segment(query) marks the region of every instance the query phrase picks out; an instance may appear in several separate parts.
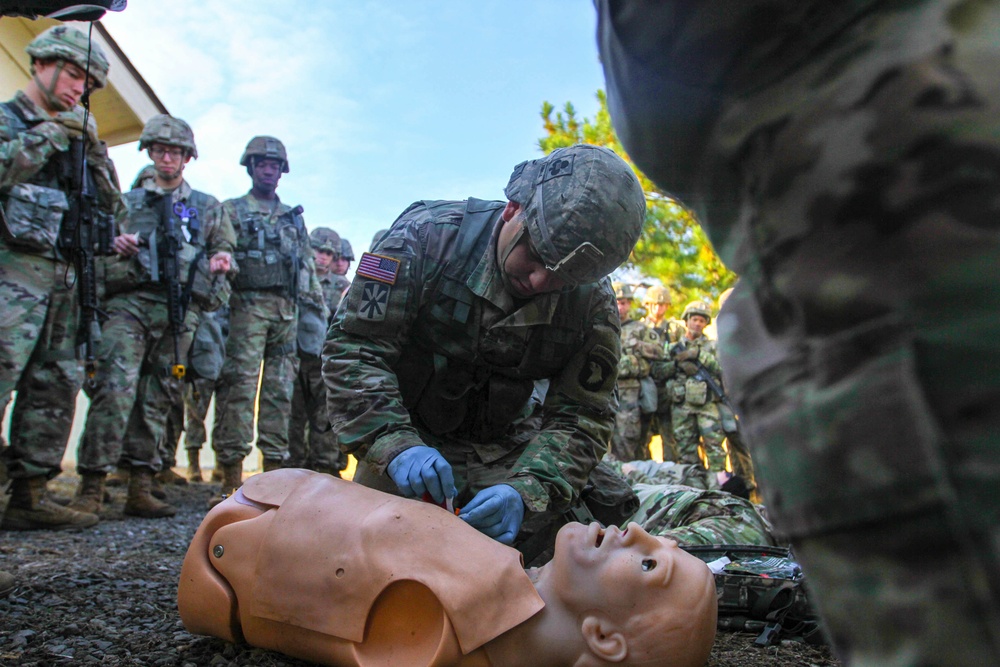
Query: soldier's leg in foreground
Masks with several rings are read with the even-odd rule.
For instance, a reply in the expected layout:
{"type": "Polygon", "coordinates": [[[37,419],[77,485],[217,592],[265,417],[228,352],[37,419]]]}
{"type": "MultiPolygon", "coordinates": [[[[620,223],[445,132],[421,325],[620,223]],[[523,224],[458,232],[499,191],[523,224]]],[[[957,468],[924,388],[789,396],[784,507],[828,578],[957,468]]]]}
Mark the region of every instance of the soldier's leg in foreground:
{"type": "Polygon", "coordinates": [[[734,153],[746,151],[746,160],[730,159],[729,174],[745,173],[757,197],[740,208],[754,213],[755,238],[776,238],[781,251],[754,258],[720,319],[724,367],[776,527],[790,536],[831,636],[845,661],[865,665],[1000,665],[1000,469],[997,465],[1000,434],[1000,292],[995,284],[1000,255],[996,193],[1000,190],[1000,50],[1000,7],[997,3],[883,2],[831,42],[797,73],[733,107],[723,120],[773,118],[765,127],[746,128],[746,138],[720,137],[734,153]],[[779,99],[799,102],[773,117],[779,99]]]}
{"type": "Polygon", "coordinates": [[[273,329],[265,351],[259,399],[257,424],[258,436],[257,446],[263,455],[265,471],[282,467],[288,456],[288,418],[291,406],[292,394],[299,366],[296,350],[296,329],[293,322],[279,322],[273,324],[273,329]]]}

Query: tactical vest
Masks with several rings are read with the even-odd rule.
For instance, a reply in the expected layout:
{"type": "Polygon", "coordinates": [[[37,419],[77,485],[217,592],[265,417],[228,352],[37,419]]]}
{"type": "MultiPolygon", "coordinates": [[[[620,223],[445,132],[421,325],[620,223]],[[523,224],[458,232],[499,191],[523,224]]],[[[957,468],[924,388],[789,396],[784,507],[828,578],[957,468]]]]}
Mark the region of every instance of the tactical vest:
{"type": "Polygon", "coordinates": [[[273,224],[264,224],[268,216],[258,211],[251,210],[245,197],[232,200],[237,218],[233,226],[238,240],[234,255],[240,269],[233,286],[238,290],[267,290],[280,291],[290,297],[295,295],[298,278],[300,240],[305,234],[305,228],[301,217],[292,208],[273,216],[273,224]]]}
{"type": "MultiPolygon", "coordinates": [[[[536,379],[550,378],[562,371],[586,340],[585,325],[594,291],[599,289],[598,284],[584,285],[561,295],[551,323],[532,327],[526,341],[512,333],[505,335],[503,330],[484,331],[479,316],[479,297],[465,285],[486,251],[504,203],[469,199],[462,215],[456,243],[448,258],[431,258],[447,261],[445,272],[414,323],[396,370],[404,405],[435,435],[451,434],[478,442],[490,441],[505,433],[526,409],[536,379]]],[[[454,202],[422,202],[438,222],[459,217],[454,202]]]]}
{"type": "MultiPolygon", "coordinates": [[[[64,255],[77,244],[77,215],[66,216],[66,212],[79,206],[80,201],[72,201],[67,197],[73,168],[71,154],[82,149],[81,140],[71,140],[71,151],[57,153],[48,160],[43,168],[26,181],[15,185],[0,196],[3,214],[0,218],[0,230],[8,241],[20,250],[39,254],[60,253],[64,255]]],[[[39,122],[29,122],[14,102],[0,103],[0,110],[9,120],[15,137],[27,131],[39,122]]],[[[89,165],[85,175],[89,191],[96,199],[97,189],[92,170],[89,165]]],[[[94,212],[102,217],[98,225],[103,229],[111,223],[106,214],[94,212]]]]}

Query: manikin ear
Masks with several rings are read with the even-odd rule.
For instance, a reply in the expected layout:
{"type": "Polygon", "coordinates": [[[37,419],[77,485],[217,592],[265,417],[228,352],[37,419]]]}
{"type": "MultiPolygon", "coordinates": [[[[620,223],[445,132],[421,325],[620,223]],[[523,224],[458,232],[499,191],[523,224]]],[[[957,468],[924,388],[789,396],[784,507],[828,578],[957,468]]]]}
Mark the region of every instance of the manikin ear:
{"type": "Polygon", "coordinates": [[[583,621],[581,627],[582,634],[590,650],[594,655],[607,662],[622,662],[628,655],[628,646],[625,636],[606,620],[595,616],[587,616],[583,621]]]}

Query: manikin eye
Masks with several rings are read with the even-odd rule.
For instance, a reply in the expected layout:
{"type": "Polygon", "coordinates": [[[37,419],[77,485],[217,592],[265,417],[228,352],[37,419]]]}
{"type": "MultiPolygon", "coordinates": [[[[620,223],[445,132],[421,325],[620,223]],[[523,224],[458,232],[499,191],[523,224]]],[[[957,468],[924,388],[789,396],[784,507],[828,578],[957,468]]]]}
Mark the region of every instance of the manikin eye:
{"type": "Polygon", "coordinates": [[[641,564],[642,570],[645,572],[651,571],[655,568],[657,564],[656,560],[652,559],[644,559],[641,564]]]}

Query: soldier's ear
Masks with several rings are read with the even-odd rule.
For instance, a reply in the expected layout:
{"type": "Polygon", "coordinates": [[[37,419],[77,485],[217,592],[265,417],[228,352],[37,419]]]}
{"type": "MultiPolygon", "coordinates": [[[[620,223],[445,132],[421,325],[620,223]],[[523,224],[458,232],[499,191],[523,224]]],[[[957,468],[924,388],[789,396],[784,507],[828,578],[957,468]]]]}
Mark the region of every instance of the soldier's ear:
{"type": "Polygon", "coordinates": [[[509,222],[516,214],[520,210],[521,206],[517,202],[508,201],[503,211],[502,212],[501,217],[505,222],[509,222]]]}
{"type": "Polygon", "coordinates": [[[624,635],[612,624],[605,619],[591,615],[587,615],[581,625],[581,632],[586,643],[591,652],[603,661],[615,663],[623,661],[628,656],[628,646],[624,635]]]}

